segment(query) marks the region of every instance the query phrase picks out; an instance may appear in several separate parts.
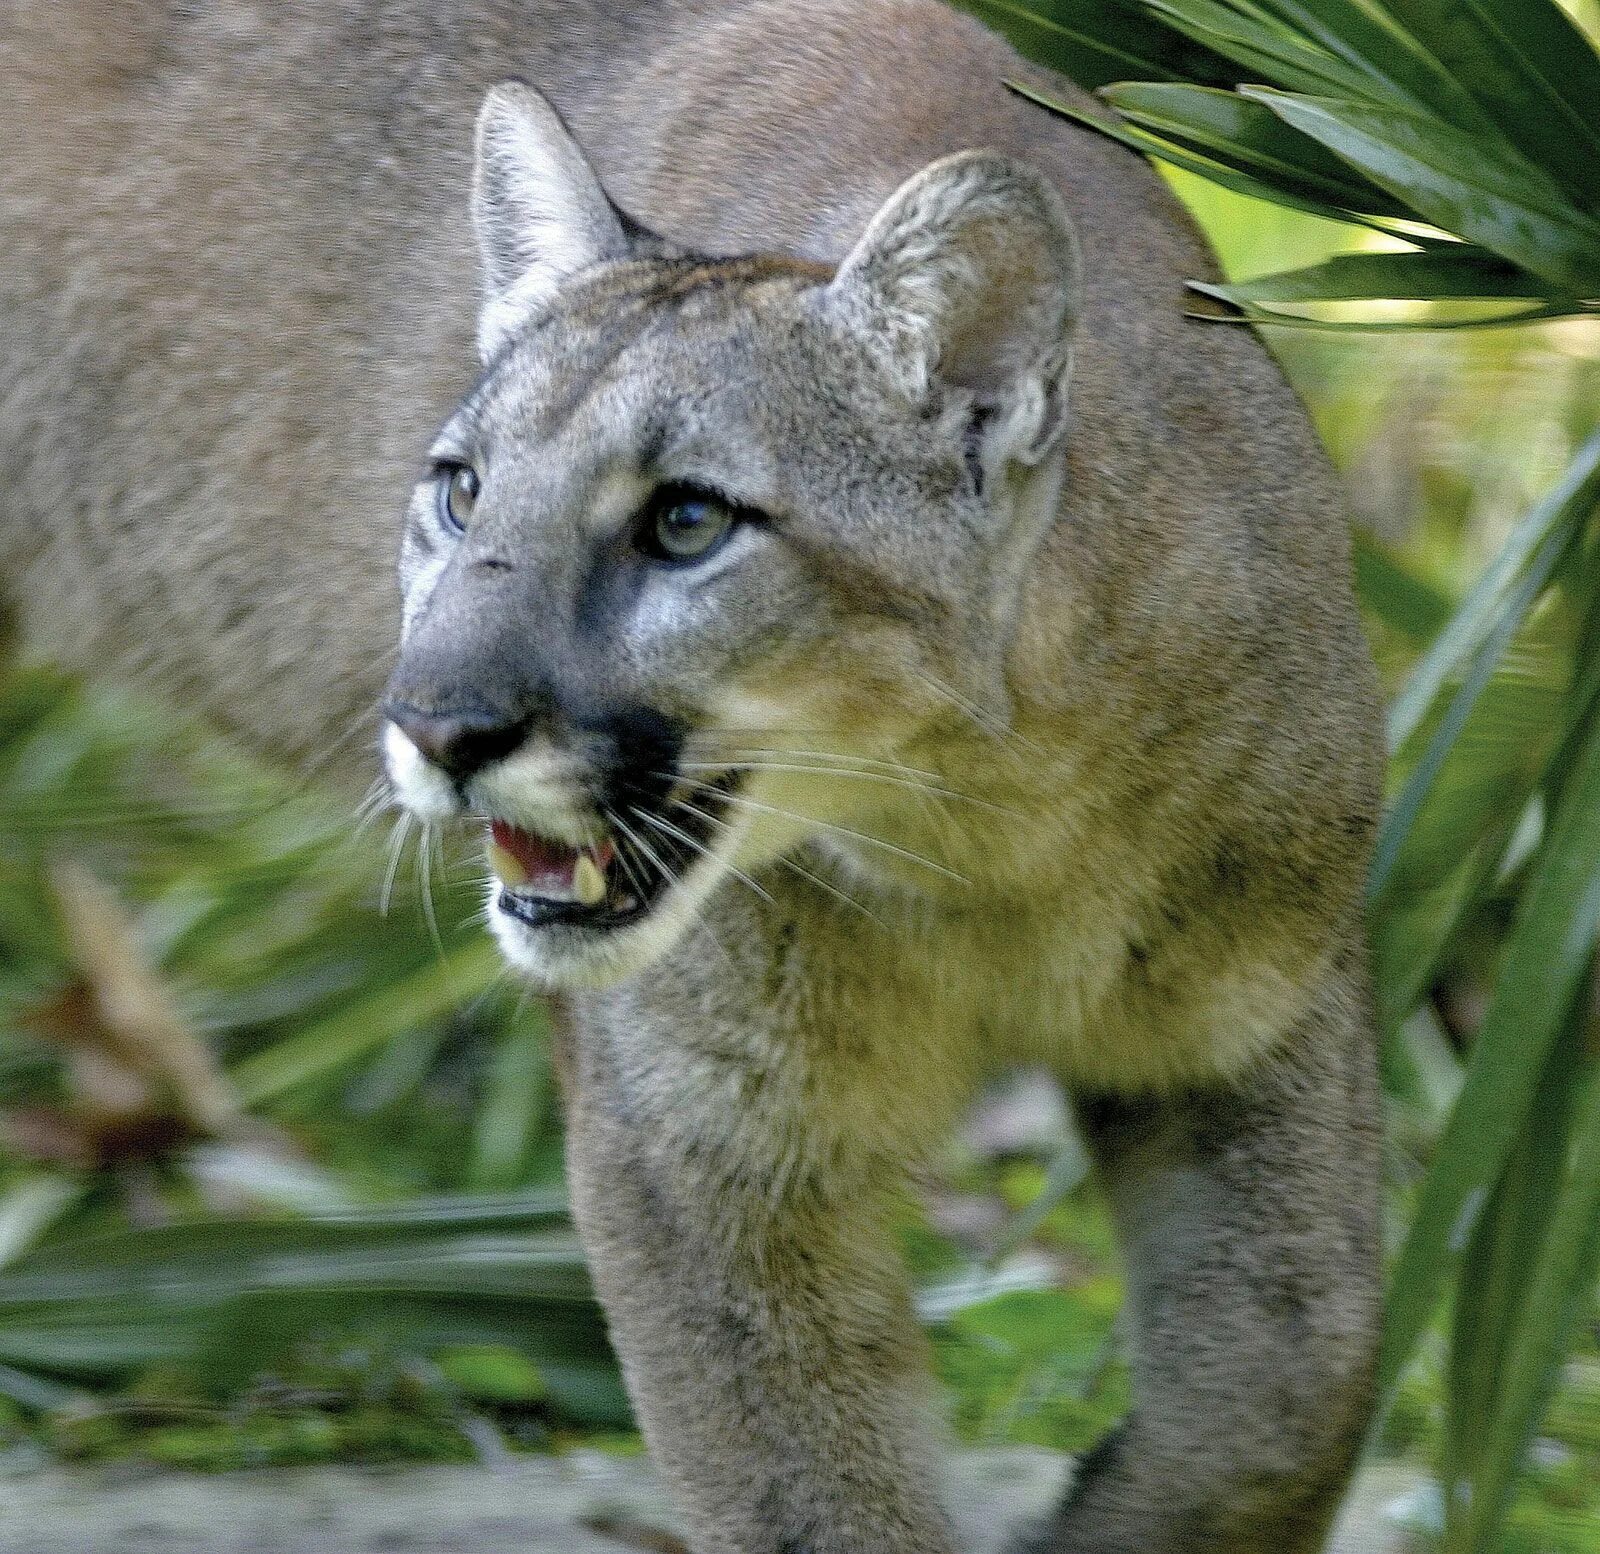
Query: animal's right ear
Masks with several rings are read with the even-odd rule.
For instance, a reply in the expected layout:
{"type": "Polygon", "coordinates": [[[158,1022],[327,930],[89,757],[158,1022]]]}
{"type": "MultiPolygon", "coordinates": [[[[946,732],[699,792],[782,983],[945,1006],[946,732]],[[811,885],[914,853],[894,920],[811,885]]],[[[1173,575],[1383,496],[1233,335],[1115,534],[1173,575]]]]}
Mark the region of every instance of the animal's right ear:
{"type": "Polygon", "coordinates": [[[490,89],[477,116],[472,211],[481,260],[484,295],[478,325],[479,355],[487,362],[528,319],[544,307],[565,280],[596,263],[627,256],[632,247],[621,217],[605,193],[591,165],[546,97],[524,83],[510,80],[490,89]]]}

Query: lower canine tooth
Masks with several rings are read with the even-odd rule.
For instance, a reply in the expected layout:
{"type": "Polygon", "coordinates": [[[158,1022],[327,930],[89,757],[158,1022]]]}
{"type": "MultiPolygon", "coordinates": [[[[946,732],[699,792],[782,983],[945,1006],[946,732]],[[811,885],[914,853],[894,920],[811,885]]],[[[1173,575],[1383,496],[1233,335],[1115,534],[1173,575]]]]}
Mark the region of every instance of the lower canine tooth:
{"type": "Polygon", "coordinates": [[[527,884],[531,877],[517,858],[506,849],[492,841],[487,844],[486,854],[488,865],[497,878],[506,886],[515,889],[527,884]]]}
{"type": "Polygon", "coordinates": [[[580,854],[574,868],[573,880],[577,897],[583,905],[590,907],[598,906],[606,897],[605,874],[586,853],[580,854]]]}

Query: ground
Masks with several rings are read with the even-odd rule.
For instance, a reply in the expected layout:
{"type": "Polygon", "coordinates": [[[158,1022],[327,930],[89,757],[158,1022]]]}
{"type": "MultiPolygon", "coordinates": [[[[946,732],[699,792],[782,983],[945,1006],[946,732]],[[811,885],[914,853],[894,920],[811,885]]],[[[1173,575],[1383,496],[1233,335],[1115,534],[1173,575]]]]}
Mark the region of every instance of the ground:
{"type": "MultiPolygon", "coordinates": [[[[670,1533],[676,1521],[644,1461],[579,1451],[560,1458],[514,1457],[497,1466],[274,1470],[203,1475],[107,1468],[88,1470],[51,1467],[18,1473],[3,1486],[8,1512],[0,1532],[0,1554],[623,1554],[629,1549],[675,1554],[681,1546],[670,1533]]],[[[1040,1449],[1014,1448],[964,1453],[953,1466],[954,1497],[971,1550],[991,1554],[1004,1527],[1049,1504],[1068,1471],[1066,1458],[1040,1449]]],[[[1363,1479],[1352,1496],[1331,1554],[1400,1554],[1407,1547],[1383,1512],[1415,1484],[1385,1469],[1363,1479]]]]}

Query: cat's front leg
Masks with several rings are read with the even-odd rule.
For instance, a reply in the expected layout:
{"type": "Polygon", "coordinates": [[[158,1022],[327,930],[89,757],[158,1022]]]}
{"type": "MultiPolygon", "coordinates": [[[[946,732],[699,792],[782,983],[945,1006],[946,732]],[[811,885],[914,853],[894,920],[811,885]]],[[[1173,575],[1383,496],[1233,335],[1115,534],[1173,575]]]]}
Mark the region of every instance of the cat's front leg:
{"type": "Polygon", "coordinates": [[[594,1033],[567,1054],[568,1154],[573,1205],[636,1410],[655,1461],[686,1513],[695,1554],[947,1554],[955,1543],[937,1492],[935,1404],[905,1275],[886,1225],[896,1176],[882,1154],[859,1139],[821,1136],[826,1100],[807,1086],[702,1056],[693,1117],[659,1110],[674,1105],[594,1033]]]}

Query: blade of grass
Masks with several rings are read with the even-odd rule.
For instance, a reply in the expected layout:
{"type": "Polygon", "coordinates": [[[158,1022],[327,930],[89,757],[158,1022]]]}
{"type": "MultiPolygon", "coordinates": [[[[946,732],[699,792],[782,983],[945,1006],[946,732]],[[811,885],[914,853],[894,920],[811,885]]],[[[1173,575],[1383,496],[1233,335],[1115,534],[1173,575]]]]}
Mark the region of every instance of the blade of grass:
{"type": "Polygon", "coordinates": [[[1487,1416],[1475,1422],[1482,1433],[1478,1469],[1465,1522],[1464,1548],[1475,1554],[1487,1554],[1498,1545],[1498,1532],[1508,1506],[1514,1480],[1548,1402],[1577,1323],[1589,1310],[1600,1265],[1600,1087],[1591,1062],[1568,1077],[1578,1095],[1571,1166],[1564,1174],[1528,1274],[1519,1319],[1509,1328],[1501,1372],[1503,1380],[1487,1416]]]}
{"type": "Polygon", "coordinates": [[[254,1106],[353,1061],[405,1031],[442,1016],[484,992],[503,975],[503,964],[491,939],[475,939],[423,966],[401,981],[376,990],[266,1050],[238,1063],[231,1073],[236,1091],[245,1104],[254,1106]]]}
{"type": "Polygon", "coordinates": [[[1544,842],[1532,864],[1463,1089],[1442,1136],[1392,1280],[1379,1367],[1379,1394],[1391,1401],[1403,1367],[1432,1314],[1442,1288],[1454,1274],[1481,1211],[1526,1120],[1547,1061],[1585,979],[1600,921],[1600,719],[1591,721],[1544,842]]]}
{"type": "Polygon", "coordinates": [[[1469,595],[1425,655],[1390,709],[1388,728],[1390,750],[1399,750],[1417,729],[1449,679],[1459,674],[1487,635],[1494,629],[1506,592],[1554,530],[1581,522],[1600,498],[1600,432],[1586,441],[1548,494],[1518,523],[1469,595]]]}
{"type": "Polygon", "coordinates": [[[1454,1296],[1449,1365],[1451,1406],[1445,1416],[1446,1548],[1464,1548],[1462,1519],[1479,1501],[1482,1484],[1502,1471],[1487,1455],[1490,1444],[1483,1427],[1512,1377],[1508,1369],[1509,1351],[1522,1321],[1529,1289],[1554,1213],[1565,1168],[1573,1109],[1579,1096],[1585,1013],[1580,1007],[1577,1018],[1570,1019],[1545,1065],[1526,1129],[1513,1147],[1506,1168],[1472,1234],[1454,1296]]]}

